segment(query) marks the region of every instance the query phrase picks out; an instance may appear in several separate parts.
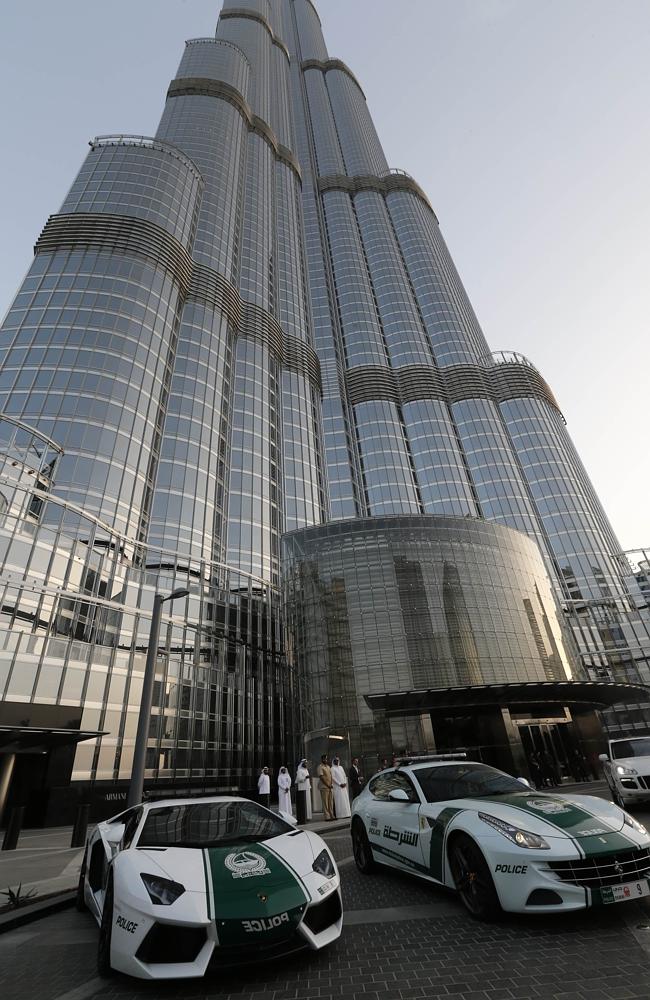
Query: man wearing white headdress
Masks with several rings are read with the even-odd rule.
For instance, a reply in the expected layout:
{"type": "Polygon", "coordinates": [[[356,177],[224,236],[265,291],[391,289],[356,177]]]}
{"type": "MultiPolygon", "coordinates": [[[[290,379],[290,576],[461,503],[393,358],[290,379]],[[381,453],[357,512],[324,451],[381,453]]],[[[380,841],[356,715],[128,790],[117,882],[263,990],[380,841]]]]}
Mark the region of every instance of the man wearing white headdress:
{"type": "Polygon", "coordinates": [[[335,757],[331,769],[333,786],[334,808],[336,818],[339,819],[349,817],[351,813],[348,789],[347,784],[348,779],[345,770],[340,763],[340,759],[335,757]]]}
{"type": "Polygon", "coordinates": [[[306,819],[311,821],[312,815],[311,782],[306,759],[303,759],[298,766],[296,773],[296,788],[298,792],[303,791],[307,793],[306,802],[306,819]]]}
{"type": "Polygon", "coordinates": [[[278,795],[279,811],[292,815],[292,810],[290,789],[292,784],[291,779],[286,767],[282,766],[278,776],[278,795]]]}

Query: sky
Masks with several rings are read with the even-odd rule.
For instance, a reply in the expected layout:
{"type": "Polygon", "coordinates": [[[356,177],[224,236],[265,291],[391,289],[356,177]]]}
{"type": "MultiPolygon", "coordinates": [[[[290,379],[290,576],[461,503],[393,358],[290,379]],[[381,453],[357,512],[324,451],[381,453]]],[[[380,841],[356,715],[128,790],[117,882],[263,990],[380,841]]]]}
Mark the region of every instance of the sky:
{"type": "MultiPolygon", "coordinates": [[[[330,55],[348,62],[363,86],[390,164],[412,173],[429,196],[458,269],[492,350],[518,350],[535,363],[557,396],[574,441],[624,549],[650,546],[650,464],[646,442],[649,403],[650,235],[648,94],[650,90],[650,3],[646,0],[317,0],[330,55]]],[[[31,260],[34,243],[49,214],[57,212],[95,134],[120,133],[153,134],[186,38],[213,35],[221,0],[6,0],[0,11],[0,227],[0,315],[8,306],[31,260]]]]}

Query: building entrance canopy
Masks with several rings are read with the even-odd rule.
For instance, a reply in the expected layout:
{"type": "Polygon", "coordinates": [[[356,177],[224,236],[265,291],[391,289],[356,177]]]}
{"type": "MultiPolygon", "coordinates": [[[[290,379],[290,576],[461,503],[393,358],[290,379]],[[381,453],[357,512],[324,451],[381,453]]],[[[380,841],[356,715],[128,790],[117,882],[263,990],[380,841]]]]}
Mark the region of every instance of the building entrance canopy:
{"type": "Polygon", "coordinates": [[[86,731],[78,729],[62,729],[6,726],[0,726],[0,753],[47,753],[52,750],[76,744],[83,741],[106,735],[104,731],[86,731]]]}
{"type": "Polygon", "coordinates": [[[418,714],[440,710],[470,709],[482,707],[562,704],[590,710],[607,708],[619,704],[634,704],[650,700],[650,688],[640,685],[610,682],[570,681],[559,682],[530,682],[464,686],[399,691],[365,695],[365,701],[372,710],[401,715],[418,714]]]}

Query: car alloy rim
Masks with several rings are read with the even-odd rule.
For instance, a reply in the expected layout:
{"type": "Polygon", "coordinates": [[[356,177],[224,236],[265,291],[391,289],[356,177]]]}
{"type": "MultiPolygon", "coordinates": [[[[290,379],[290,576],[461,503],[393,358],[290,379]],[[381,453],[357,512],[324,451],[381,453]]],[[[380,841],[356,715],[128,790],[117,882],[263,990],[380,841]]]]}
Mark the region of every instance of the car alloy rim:
{"type": "Polygon", "coordinates": [[[359,865],[365,865],[366,861],[365,846],[360,832],[357,828],[355,831],[355,858],[359,865]]]}
{"type": "Polygon", "coordinates": [[[456,846],[454,852],[457,867],[456,882],[458,891],[470,908],[474,911],[480,908],[483,887],[480,873],[468,858],[460,847],[456,846]]]}

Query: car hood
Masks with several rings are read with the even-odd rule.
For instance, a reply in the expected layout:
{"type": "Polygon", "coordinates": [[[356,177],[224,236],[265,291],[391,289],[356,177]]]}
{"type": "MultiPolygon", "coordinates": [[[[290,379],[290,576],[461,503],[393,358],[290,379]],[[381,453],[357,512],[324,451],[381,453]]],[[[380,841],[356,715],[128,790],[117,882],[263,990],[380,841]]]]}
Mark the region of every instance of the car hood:
{"type": "Polygon", "coordinates": [[[615,771],[617,764],[635,770],[638,774],[645,775],[650,774],[650,756],[636,756],[638,757],[617,758],[610,763],[615,771]]]}
{"type": "Polygon", "coordinates": [[[623,811],[609,801],[592,796],[578,795],[555,795],[530,791],[502,796],[460,800],[453,804],[488,814],[548,839],[567,839],[580,842],[583,849],[589,853],[604,853],[615,850],[624,850],[648,842],[648,836],[642,834],[625,824],[623,811]]]}
{"type": "Polygon", "coordinates": [[[206,883],[206,865],[217,871],[230,871],[230,881],[235,885],[242,885],[252,879],[258,884],[258,879],[270,886],[284,882],[286,875],[286,864],[276,865],[271,862],[274,857],[280,857],[298,876],[305,876],[312,872],[313,861],[326,845],[317,835],[307,831],[294,831],[269,840],[256,843],[231,844],[204,849],[191,847],[148,848],[142,847],[136,848],[140,870],[160,874],[172,880],[180,882],[188,891],[204,891],[206,883]],[[267,862],[264,866],[258,858],[267,862]]]}

